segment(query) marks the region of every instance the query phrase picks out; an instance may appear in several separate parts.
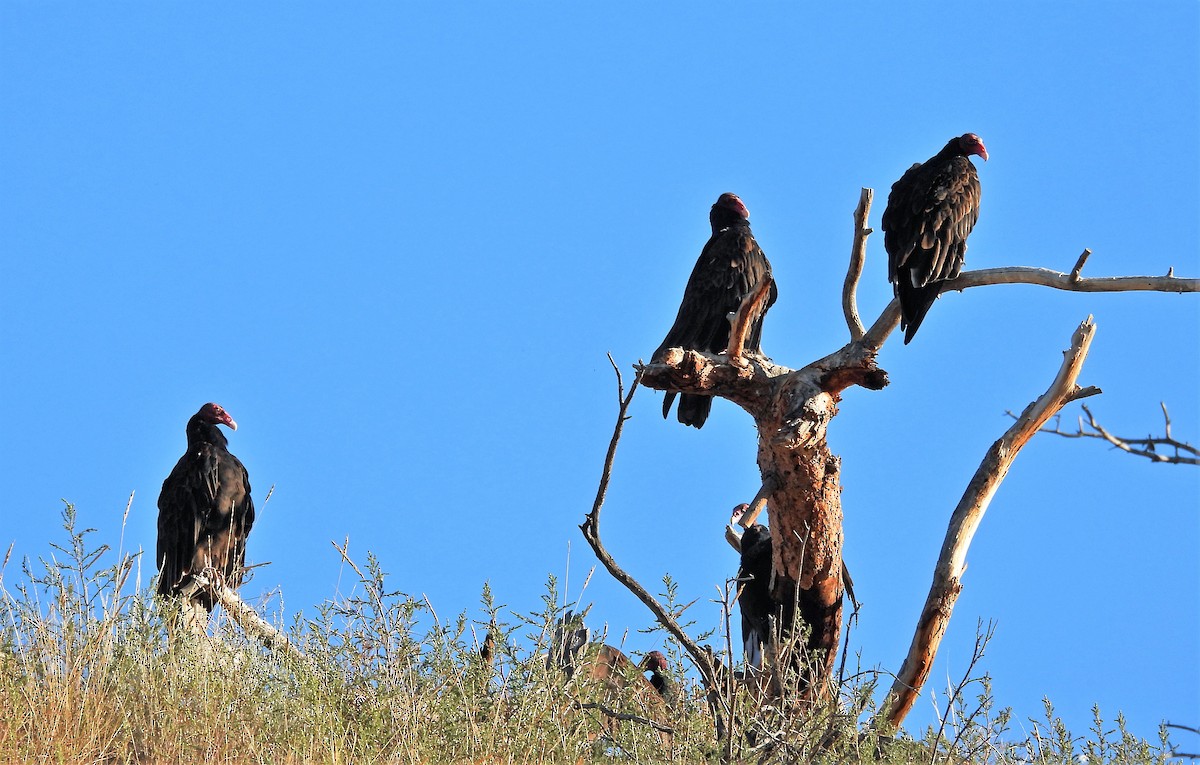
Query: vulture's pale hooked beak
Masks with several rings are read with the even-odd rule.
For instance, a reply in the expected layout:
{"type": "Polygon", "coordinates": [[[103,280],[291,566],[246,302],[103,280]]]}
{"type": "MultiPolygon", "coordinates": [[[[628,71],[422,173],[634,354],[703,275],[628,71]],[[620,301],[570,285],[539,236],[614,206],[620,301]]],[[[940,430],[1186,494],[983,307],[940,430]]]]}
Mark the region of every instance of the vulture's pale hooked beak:
{"type": "Polygon", "coordinates": [[[237,431],[237,424],[232,418],[228,418],[226,422],[227,426],[233,431],[237,431]]]}

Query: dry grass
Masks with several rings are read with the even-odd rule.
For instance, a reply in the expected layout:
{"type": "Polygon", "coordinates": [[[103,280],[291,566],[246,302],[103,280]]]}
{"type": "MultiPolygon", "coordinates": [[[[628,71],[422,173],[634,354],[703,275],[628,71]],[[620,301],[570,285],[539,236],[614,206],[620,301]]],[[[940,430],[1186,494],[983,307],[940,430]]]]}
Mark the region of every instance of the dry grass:
{"type": "Polygon", "coordinates": [[[1099,718],[1087,737],[1072,736],[1047,704],[1046,720],[1024,725],[1029,734],[1012,742],[1007,711],[993,712],[987,679],[968,677],[949,696],[946,725],[915,740],[903,737],[882,749],[860,728],[871,715],[877,672],[856,673],[829,708],[799,712],[781,703],[756,713],[744,688],[735,688],[731,699],[741,723],[726,742],[714,740],[712,719],[694,684],[684,679],[686,704],[670,721],[676,730],[671,752],[649,728],[628,721],[619,725],[613,739],[596,738],[603,728],[600,712],[575,708],[579,691],[545,666],[546,641],[561,610],[554,580],[550,578],[540,611],[525,615],[500,613],[484,588],[481,621],[500,635],[494,666],[480,659],[471,621],[463,614],[444,624],[429,603],[389,590],[373,557],[360,570],[360,596],[321,606],[312,621],[278,626],[311,660],[299,666],[252,643],[227,621],[218,619],[208,640],[178,638],[149,590],[133,591],[127,581],[136,561],[120,551],[88,549],[88,531],[77,531],[74,507],[63,511],[67,541],[46,559],[22,561],[15,585],[0,577],[0,763],[349,763],[655,761],[718,761],[725,755],[736,761],[1063,763],[1085,753],[1089,763],[1166,763],[1170,752],[1165,739],[1152,745],[1128,735],[1120,718],[1112,731],[1099,718]]]}

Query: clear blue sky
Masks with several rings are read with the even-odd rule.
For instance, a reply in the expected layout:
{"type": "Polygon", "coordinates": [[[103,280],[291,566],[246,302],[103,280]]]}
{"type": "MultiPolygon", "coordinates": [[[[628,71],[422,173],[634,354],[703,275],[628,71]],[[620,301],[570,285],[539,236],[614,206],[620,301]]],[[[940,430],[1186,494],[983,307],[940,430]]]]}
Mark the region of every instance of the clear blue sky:
{"type": "MultiPolygon", "coordinates": [[[[142,585],[151,577],[158,487],[184,449],[184,422],[206,400],[221,402],[241,424],[230,445],[248,467],[257,499],[277,486],[250,539],[249,559],[267,562],[243,595],[282,591],[284,612],[308,611],[351,583],[329,541],[349,537],[352,553],[376,552],[398,590],[427,594],[442,615],[477,611],[483,581],[513,610],[533,611],[547,574],[569,575],[574,597],[593,560],[576,527],[590,506],[616,409],[608,351],[627,369],[661,342],[708,230],[707,209],[724,190],[742,195],[780,287],[762,345],[778,362],[801,367],[847,341],[838,303],[859,187],[877,189],[876,227],[889,186],[906,168],[969,129],[986,141],[982,212],[967,254],[968,268],[1029,264],[1068,271],[1084,246],[1094,249],[1086,274],[1200,274],[1200,9],[1183,2],[922,6],[649,5],[239,4],[10,2],[0,6],[0,392],[4,401],[2,542],[21,556],[48,555],[65,497],[104,541],[116,545],[127,496],[136,491],[124,544],[144,547],[142,585]]],[[[1105,389],[1090,406],[1118,434],[1160,431],[1159,401],[1170,405],[1177,435],[1200,441],[1200,297],[1156,294],[1082,295],[1008,285],[943,296],[909,347],[892,338],[879,359],[893,382],[884,392],[848,391],[829,436],[843,463],[847,558],[865,609],[852,641],[864,664],[899,669],[951,510],[987,447],[1051,380],[1074,327],[1090,313],[1100,328],[1081,381],[1105,389]]],[[[1040,436],[1020,456],[974,540],[963,594],[926,694],[962,674],[979,618],[999,623],[983,668],[993,674],[998,702],[1037,717],[1045,694],[1080,734],[1095,703],[1149,737],[1160,720],[1200,723],[1200,470],[1151,464],[1095,444],[1040,436]]],[[[660,394],[643,390],[635,402],[605,515],[606,542],[619,560],[651,585],[668,571],[704,626],[718,621],[710,599],[737,562],[721,535],[731,507],[758,489],[752,420],[724,401],[700,433],[659,418],[660,394]]],[[[584,595],[615,634],[647,625],[649,613],[599,570],[584,595]]],[[[859,302],[872,319],[890,298],[881,237],[873,237],[859,302]]],[[[627,648],[648,651],[656,639],[631,632],[627,648]]],[[[923,701],[910,721],[928,723],[932,704],[923,701]]]]}

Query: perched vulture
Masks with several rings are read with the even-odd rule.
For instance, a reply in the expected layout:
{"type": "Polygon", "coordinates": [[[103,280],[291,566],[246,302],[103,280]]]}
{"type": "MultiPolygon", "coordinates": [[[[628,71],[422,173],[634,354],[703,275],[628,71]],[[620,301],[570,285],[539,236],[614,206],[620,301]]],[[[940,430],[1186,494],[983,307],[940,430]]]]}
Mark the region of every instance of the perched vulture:
{"type": "MultiPolygon", "coordinates": [[[[747,208],[736,194],[723,193],[712,207],[709,215],[712,234],[702,251],[688,280],[676,319],[663,342],[652,356],[652,361],[658,361],[668,349],[673,347],[719,353],[727,350],[731,328],[728,315],[737,311],[743,300],[755,291],[764,280],[770,280],[770,292],[765,305],[753,322],[747,335],[745,350],[759,354],[763,318],[777,297],[777,289],[772,278],[770,264],[751,232],[747,208]]],[[[679,422],[699,428],[705,423],[713,401],[710,396],[683,394],[676,413],[679,422]]],[[[668,415],[675,393],[668,392],[663,407],[664,418],[668,415]]]]}
{"type": "Polygon", "coordinates": [[[978,217],[980,198],[980,185],[976,170],[969,157],[975,154],[987,160],[988,154],[980,138],[972,132],[950,140],[941,151],[924,163],[913,165],[892,187],[882,219],[885,247],[889,256],[889,277],[901,306],[901,328],[905,330],[905,344],[909,343],[941,290],[941,282],[957,278],[963,266],[967,239],[978,217]]]}
{"type": "MultiPolygon", "coordinates": [[[[254,521],[254,508],[246,468],[227,448],[227,439],[217,426],[223,424],[236,431],[236,423],[221,406],[208,402],[186,423],[187,449],[163,484],[159,498],[157,561],[160,572],[158,592],[165,596],[176,596],[192,574],[211,569],[222,575],[225,586],[237,587],[241,582],[245,557],[245,543],[254,521]]],[[[209,592],[202,591],[196,599],[210,612],[215,602],[209,592]]]]}
{"type": "MultiPolygon", "coordinates": [[[[652,652],[637,666],[620,650],[606,644],[590,641],[590,631],[583,623],[583,616],[568,611],[556,624],[546,661],[547,671],[551,672],[557,667],[580,695],[581,700],[587,699],[612,709],[616,705],[629,707],[638,715],[664,719],[668,702],[666,691],[661,690],[640,672],[652,669],[647,664],[654,653],[662,659],[661,668],[654,670],[656,678],[667,665],[660,652],[652,652]]],[[[615,738],[618,718],[605,712],[603,726],[610,739],[615,738]]],[[[663,730],[656,730],[664,745],[670,746],[673,734],[663,730]]]]}
{"type": "Polygon", "coordinates": [[[772,541],[769,529],[762,524],[753,524],[742,534],[738,582],[741,589],[738,599],[741,615],[743,645],[748,666],[760,668],[762,664],[762,650],[769,637],[769,617],[774,609],[770,592],[770,584],[772,569],[772,541]]]}
{"type": "Polygon", "coordinates": [[[653,687],[663,699],[669,709],[676,709],[681,699],[678,683],[670,675],[669,666],[665,657],[660,651],[656,650],[647,653],[638,667],[643,671],[651,672],[650,682],[653,687]]]}

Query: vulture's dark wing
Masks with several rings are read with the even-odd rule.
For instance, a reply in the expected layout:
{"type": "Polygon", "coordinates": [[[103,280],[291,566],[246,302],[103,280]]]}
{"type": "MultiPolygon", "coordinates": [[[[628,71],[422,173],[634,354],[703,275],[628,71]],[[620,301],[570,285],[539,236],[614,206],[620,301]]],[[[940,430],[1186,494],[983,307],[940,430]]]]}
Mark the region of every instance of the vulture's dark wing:
{"type": "Polygon", "coordinates": [[[910,341],[940,290],[940,282],[958,277],[964,264],[967,239],[979,215],[980,187],[977,173],[969,158],[962,155],[943,159],[935,158],[923,164],[914,165],[893,185],[882,221],[889,258],[889,280],[893,283],[902,308],[902,327],[906,329],[906,343],[910,341]]]}
{"type": "Polygon", "coordinates": [[[198,541],[210,504],[208,488],[202,474],[202,455],[189,451],[177,463],[163,484],[158,501],[159,514],[158,519],[157,559],[160,574],[158,593],[169,596],[190,572],[198,541]]]}
{"type": "Polygon", "coordinates": [[[226,451],[221,456],[220,472],[229,489],[218,494],[218,503],[222,502],[222,497],[228,496],[229,514],[221,513],[220,523],[221,529],[213,533],[218,538],[223,534],[227,535],[226,559],[222,568],[229,586],[240,586],[245,563],[246,541],[255,520],[255,511],[247,472],[240,460],[226,451]]]}
{"type": "Polygon", "coordinates": [[[746,529],[741,539],[741,563],[738,574],[738,580],[741,591],[738,600],[741,616],[743,643],[748,665],[760,668],[762,659],[762,648],[769,638],[769,617],[774,608],[770,593],[770,580],[772,564],[772,542],[769,529],[759,524],[755,524],[746,529]]]}
{"type": "Polygon", "coordinates": [[[245,540],[254,522],[255,514],[247,471],[237,458],[218,444],[205,443],[182,457],[163,484],[159,499],[157,559],[160,569],[159,594],[169,595],[191,573],[212,565],[224,574],[228,585],[236,587],[240,582],[245,556],[245,540]]]}
{"type": "MultiPolygon", "coordinates": [[[[730,326],[728,315],[738,310],[742,301],[765,279],[771,279],[772,288],[767,303],[748,334],[746,351],[760,352],[762,320],[777,297],[777,289],[772,278],[769,262],[754,238],[747,223],[720,229],[707,242],[689,277],[676,319],[662,343],[652,356],[652,360],[659,360],[667,349],[674,347],[717,353],[725,351],[729,342],[730,326]]],[[[680,401],[678,416],[679,422],[699,428],[704,424],[711,406],[711,397],[685,394],[680,401]]],[[[668,393],[664,401],[664,418],[670,409],[675,394],[668,393]]]]}
{"type": "MultiPolygon", "coordinates": [[[[717,353],[725,350],[729,339],[728,314],[736,311],[745,297],[765,278],[771,278],[769,263],[746,225],[727,228],[714,234],[706,244],[689,277],[675,322],[651,359],[658,359],[670,347],[679,347],[717,353]]],[[[773,304],[778,289],[773,286],[768,305],[773,304]]],[[[759,347],[748,344],[748,349],[757,351],[759,347]]]]}

